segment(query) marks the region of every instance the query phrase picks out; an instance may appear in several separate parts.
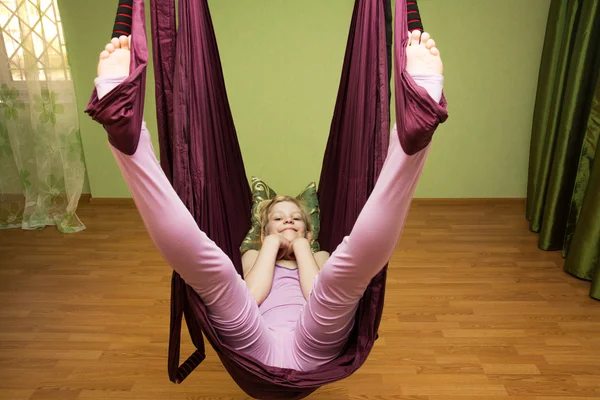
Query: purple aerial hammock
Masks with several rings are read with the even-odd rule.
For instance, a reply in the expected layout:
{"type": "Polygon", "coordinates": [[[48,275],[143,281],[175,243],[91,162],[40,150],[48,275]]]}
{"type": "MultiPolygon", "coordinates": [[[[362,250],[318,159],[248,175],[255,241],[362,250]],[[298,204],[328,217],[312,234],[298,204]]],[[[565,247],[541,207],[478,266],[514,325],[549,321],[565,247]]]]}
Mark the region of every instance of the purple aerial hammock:
{"type": "MultiPolygon", "coordinates": [[[[252,199],[225,87],[216,40],[207,0],[179,0],[179,15],[175,13],[175,0],[150,0],[155,86],[161,167],[200,228],[231,258],[240,276],[242,272],[239,246],[250,227],[252,199]],[[187,78],[193,74],[202,84],[199,88],[182,90],[187,78]],[[190,165],[200,173],[200,179],[190,177],[190,165]]],[[[390,94],[391,58],[393,52],[397,136],[405,153],[414,154],[428,145],[437,126],[447,118],[445,97],[438,104],[405,72],[407,31],[423,30],[417,3],[413,0],[396,0],[392,47],[391,0],[355,0],[339,89],[322,166],[318,194],[321,217],[320,245],[325,250],[332,252],[349,232],[373,188],[384,162],[390,138],[390,94]]],[[[173,273],[171,297],[171,327],[168,364],[169,380],[180,384],[205,358],[204,336],[209,342],[236,383],[250,396],[262,399],[299,399],[307,396],[321,386],[348,377],[364,363],[376,340],[383,307],[387,265],[370,283],[357,309],[355,326],[344,351],[337,359],[314,370],[306,372],[267,366],[240,354],[222,342],[208,319],[206,309],[196,292],[187,285],[177,273],[173,273]],[[179,365],[181,325],[183,315],[196,350],[183,364],[179,365]]],[[[104,125],[112,145],[125,154],[133,154],[137,147],[142,122],[148,57],[144,0],[120,0],[113,30],[113,37],[131,34],[131,54],[130,75],[118,88],[99,100],[95,90],[86,110],[91,117],[104,125]]]]}

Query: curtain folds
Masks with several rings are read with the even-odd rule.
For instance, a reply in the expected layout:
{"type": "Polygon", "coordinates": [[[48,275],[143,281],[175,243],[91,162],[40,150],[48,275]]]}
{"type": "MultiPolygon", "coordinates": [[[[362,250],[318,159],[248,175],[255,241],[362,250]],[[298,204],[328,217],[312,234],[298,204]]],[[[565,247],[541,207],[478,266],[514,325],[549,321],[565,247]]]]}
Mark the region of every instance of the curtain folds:
{"type": "Polygon", "coordinates": [[[41,229],[49,225],[56,225],[59,231],[65,233],[76,232],[85,229],[76,212],[85,177],[85,166],[74,90],[64,48],[60,46],[62,35],[56,2],[48,2],[19,0],[6,4],[0,16],[2,27],[0,51],[0,60],[6,60],[0,73],[3,82],[0,87],[0,228],[41,229]]]}
{"type": "MultiPolygon", "coordinates": [[[[538,246],[544,250],[561,250],[565,260],[565,271],[582,279],[594,280],[594,288],[599,287],[600,225],[600,204],[598,200],[599,178],[597,155],[598,141],[600,125],[599,116],[600,93],[599,88],[600,55],[598,44],[600,40],[600,0],[575,0],[571,1],[553,0],[550,9],[540,71],[532,132],[530,156],[526,215],[532,231],[540,233],[538,246]]],[[[600,300],[598,289],[593,289],[591,295],[600,300]]]]}

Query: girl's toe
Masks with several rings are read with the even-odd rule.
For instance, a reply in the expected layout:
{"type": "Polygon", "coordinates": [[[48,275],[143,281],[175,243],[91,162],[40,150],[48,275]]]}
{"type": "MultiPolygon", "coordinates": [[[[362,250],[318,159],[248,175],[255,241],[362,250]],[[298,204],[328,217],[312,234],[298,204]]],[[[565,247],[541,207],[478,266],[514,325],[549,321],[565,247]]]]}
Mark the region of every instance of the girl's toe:
{"type": "Polygon", "coordinates": [[[129,41],[127,36],[123,35],[119,37],[120,45],[121,48],[124,49],[128,49],[129,47],[129,41]]]}
{"type": "Polygon", "coordinates": [[[417,30],[416,30],[412,32],[410,38],[410,45],[414,46],[419,45],[421,36],[421,32],[417,30]]]}

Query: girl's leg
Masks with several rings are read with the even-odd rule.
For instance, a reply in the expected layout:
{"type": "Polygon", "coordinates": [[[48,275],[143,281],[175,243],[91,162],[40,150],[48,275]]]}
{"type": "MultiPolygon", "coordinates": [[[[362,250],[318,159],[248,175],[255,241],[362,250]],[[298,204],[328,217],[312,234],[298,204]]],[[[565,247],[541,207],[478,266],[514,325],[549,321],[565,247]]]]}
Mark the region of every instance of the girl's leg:
{"type": "MultiPolygon", "coordinates": [[[[410,157],[402,150],[395,127],[391,135],[389,151],[384,165],[374,189],[359,216],[351,232],[336,249],[315,279],[311,294],[297,324],[295,337],[291,345],[291,355],[300,370],[308,370],[331,361],[340,353],[352,328],[358,303],[371,280],[384,266],[389,260],[398,242],[407,216],[411,201],[428,154],[429,146],[410,157]]],[[[429,77],[429,83],[424,85],[432,95],[436,90],[429,91],[429,85],[441,87],[442,77],[429,77]]]]}
{"type": "MultiPolygon", "coordinates": [[[[200,296],[207,308],[211,320],[223,341],[234,348],[267,364],[273,363],[273,338],[263,322],[256,302],[251,295],[244,281],[237,273],[231,261],[223,251],[199,229],[192,216],[179,198],[164,174],[155,156],[149,133],[144,123],[137,151],[130,157],[111,146],[112,150],[151,238],[164,258],[200,296]]],[[[104,78],[98,78],[97,84],[102,85],[104,78]]]]}

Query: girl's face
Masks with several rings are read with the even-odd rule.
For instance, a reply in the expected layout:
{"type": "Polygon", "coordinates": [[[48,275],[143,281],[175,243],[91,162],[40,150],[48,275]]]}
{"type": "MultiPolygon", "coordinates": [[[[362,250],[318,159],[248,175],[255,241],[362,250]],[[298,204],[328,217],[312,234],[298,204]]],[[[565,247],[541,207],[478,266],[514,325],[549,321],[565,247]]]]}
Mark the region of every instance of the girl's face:
{"type": "Polygon", "coordinates": [[[268,216],[268,222],[266,226],[266,235],[274,234],[278,234],[291,241],[299,237],[307,237],[306,226],[303,220],[300,208],[294,203],[288,201],[284,201],[274,205],[271,210],[268,216]]]}

